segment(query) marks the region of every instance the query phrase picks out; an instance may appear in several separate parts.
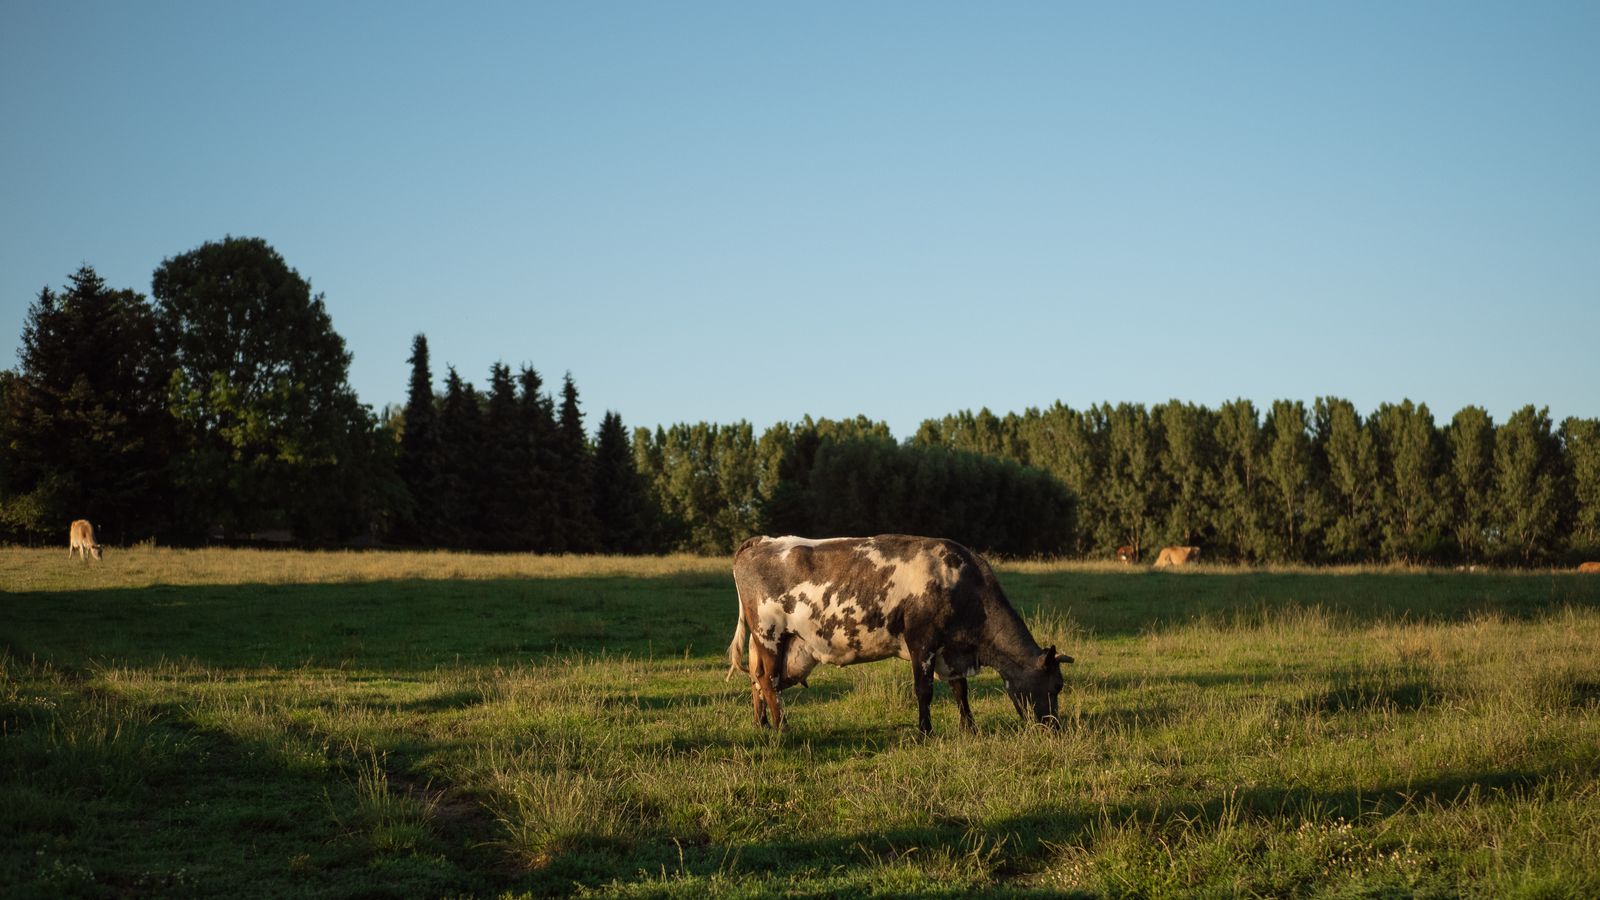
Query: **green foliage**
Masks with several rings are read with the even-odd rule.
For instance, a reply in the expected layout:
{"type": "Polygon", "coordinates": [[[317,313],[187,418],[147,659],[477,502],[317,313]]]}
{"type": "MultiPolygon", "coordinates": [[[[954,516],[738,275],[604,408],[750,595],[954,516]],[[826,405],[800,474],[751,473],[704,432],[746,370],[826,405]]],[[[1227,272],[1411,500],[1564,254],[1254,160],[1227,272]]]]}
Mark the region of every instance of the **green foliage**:
{"type": "Polygon", "coordinates": [[[1495,533],[1495,427],[1488,413],[1480,407],[1468,406],[1457,412],[1446,432],[1450,455],[1449,476],[1454,513],[1453,530],[1459,551],[1466,560],[1483,561],[1488,560],[1495,533]]]}
{"type": "Polygon", "coordinates": [[[1265,511],[1266,495],[1265,457],[1267,444],[1256,409],[1251,401],[1240,399],[1225,403],[1218,409],[1216,439],[1219,455],[1215,478],[1215,490],[1218,501],[1217,534],[1226,552],[1238,559],[1261,560],[1269,557],[1271,536],[1265,511]]]}
{"type": "Polygon", "coordinates": [[[1408,400],[1397,405],[1384,403],[1373,414],[1372,425],[1380,450],[1379,513],[1383,550],[1390,558],[1408,562],[1437,559],[1442,552],[1449,508],[1447,504],[1449,482],[1444,478],[1442,439],[1425,404],[1413,404],[1408,400]]]}
{"type": "Polygon", "coordinates": [[[1327,482],[1330,516],[1323,542],[1330,559],[1341,562],[1365,562],[1377,559],[1379,466],[1377,447],[1373,431],[1365,427],[1353,404],[1341,398],[1318,398],[1315,404],[1316,443],[1327,482]]]}
{"type": "Polygon", "coordinates": [[[180,451],[173,460],[183,504],[182,531],[195,536],[219,525],[228,534],[287,527],[304,540],[345,537],[371,529],[373,515],[367,504],[347,492],[351,485],[381,477],[351,479],[342,469],[373,466],[373,457],[362,454],[376,421],[357,401],[347,381],[349,356],[327,313],[323,298],[262,239],[229,237],[163,261],[152,278],[158,330],[174,361],[166,406],[179,425],[180,451]]]}
{"type": "Polygon", "coordinates": [[[607,553],[640,553],[651,549],[653,515],[643,480],[635,467],[633,451],[620,414],[608,411],[603,418],[596,439],[594,454],[593,504],[598,525],[598,550],[607,553]]]}
{"type": "Polygon", "coordinates": [[[80,267],[60,294],[45,288],[29,309],[22,336],[19,371],[8,378],[0,400],[0,443],[5,469],[0,474],[0,525],[14,537],[47,535],[56,540],[71,520],[86,517],[97,527],[102,541],[119,543],[148,536],[164,526],[169,499],[166,465],[173,439],[171,423],[163,407],[167,360],[157,339],[155,315],[141,294],[110,288],[91,267],[80,267]]]}
{"type": "Polygon", "coordinates": [[[1588,560],[1600,559],[1600,420],[1569,418],[1561,424],[1560,437],[1568,467],[1568,477],[1573,496],[1572,521],[1568,541],[1571,552],[1578,557],[1588,560]]]}
{"type": "Polygon", "coordinates": [[[1548,411],[1528,405],[1517,411],[1497,430],[1494,449],[1496,514],[1491,549],[1503,557],[1527,564],[1552,557],[1558,546],[1567,493],[1561,462],[1559,438],[1553,433],[1548,411]]]}
{"type": "Polygon", "coordinates": [[[1309,430],[1310,424],[1307,411],[1301,401],[1274,401],[1263,428],[1269,446],[1264,461],[1264,483],[1269,500],[1265,506],[1271,536],[1272,556],[1278,560],[1293,561],[1316,557],[1315,545],[1326,513],[1309,430]]]}

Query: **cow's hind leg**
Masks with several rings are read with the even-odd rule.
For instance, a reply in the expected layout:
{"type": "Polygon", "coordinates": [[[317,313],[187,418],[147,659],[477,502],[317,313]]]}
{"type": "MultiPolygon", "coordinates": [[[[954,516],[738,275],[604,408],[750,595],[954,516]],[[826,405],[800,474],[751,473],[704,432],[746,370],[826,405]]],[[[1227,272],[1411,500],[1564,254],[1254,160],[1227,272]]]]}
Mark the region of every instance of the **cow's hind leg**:
{"type": "Polygon", "coordinates": [[[950,687],[958,707],[962,728],[967,731],[975,731],[975,724],[969,704],[968,697],[968,685],[966,677],[952,677],[949,681],[950,687]]]}
{"type": "Polygon", "coordinates": [[[765,701],[766,708],[770,711],[774,726],[781,730],[785,727],[779,696],[776,686],[778,663],[777,654],[759,641],[753,643],[752,649],[754,682],[753,697],[757,705],[758,715],[758,724],[765,724],[765,711],[761,711],[761,701],[765,701]]]}

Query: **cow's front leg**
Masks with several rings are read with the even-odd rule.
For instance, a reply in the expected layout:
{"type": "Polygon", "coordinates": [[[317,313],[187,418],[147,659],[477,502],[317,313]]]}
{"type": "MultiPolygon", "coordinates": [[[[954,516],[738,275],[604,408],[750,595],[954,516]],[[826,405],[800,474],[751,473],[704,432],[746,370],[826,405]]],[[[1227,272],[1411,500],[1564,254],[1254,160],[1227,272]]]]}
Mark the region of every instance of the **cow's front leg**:
{"type": "Polygon", "coordinates": [[[914,649],[910,652],[913,669],[914,689],[918,705],[918,728],[925,735],[931,733],[931,703],[933,691],[934,669],[934,655],[930,652],[924,652],[914,649]]]}
{"type": "Polygon", "coordinates": [[[961,727],[967,731],[975,731],[975,724],[968,700],[968,686],[966,677],[957,677],[949,678],[949,683],[960,713],[961,727]]]}

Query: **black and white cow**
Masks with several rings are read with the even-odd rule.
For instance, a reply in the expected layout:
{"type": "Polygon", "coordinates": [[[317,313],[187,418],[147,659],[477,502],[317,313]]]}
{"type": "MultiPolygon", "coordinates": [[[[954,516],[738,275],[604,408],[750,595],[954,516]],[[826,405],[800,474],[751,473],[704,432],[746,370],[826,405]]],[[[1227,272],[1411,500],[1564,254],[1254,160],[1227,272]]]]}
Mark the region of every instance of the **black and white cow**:
{"type": "Polygon", "coordinates": [[[841,666],[898,656],[911,662],[921,731],[931,732],[930,705],[935,674],[950,683],[964,728],[975,727],[967,698],[967,678],[986,665],[998,671],[1020,717],[1031,708],[1037,722],[1057,726],[1058,699],[1063,683],[1060,665],[1073,659],[1038,645],[1003,593],[990,566],[974,552],[951,540],[900,535],[862,538],[753,537],[735,552],[733,566],[740,616],[729,648],[730,672],[743,666],[740,654],[749,635],[753,706],[757,723],[765,726],[769,709],[775,726],[784,726],[778,692],[803,680],[820,661],[841,666]]]}

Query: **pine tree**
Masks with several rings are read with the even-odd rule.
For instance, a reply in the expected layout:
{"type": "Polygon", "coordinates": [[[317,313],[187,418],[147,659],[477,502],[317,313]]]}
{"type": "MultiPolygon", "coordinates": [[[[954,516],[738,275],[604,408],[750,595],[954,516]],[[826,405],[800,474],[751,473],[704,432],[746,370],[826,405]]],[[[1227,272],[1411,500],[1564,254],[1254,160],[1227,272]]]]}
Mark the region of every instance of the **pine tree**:
{"type": "Polygon", "coordinates": [[[598,527],[594,511],[592,491],[593,475],[591,449],[584,429],[577,388],[569,371],[564,378],[555,441],[559,466],[556,475],[559,517],[566,551],[572,552],[593,552],[598,539],[598,527]]]}
{"type": "Polygon", "coordinates": [[[8,495],[0,505],[0,525],[19,533],[55,533],[76,518],[89,518],[104,541],[120,543],[156,533],[167,525],[171,499],[166,467],[173,440],[172,424],[163,406],[169,365],[157,339],[155,314],[142,295],[112,288],[87,264],[70,277],[70,283],[59,295],[45,287],[29,310],[22,336],[19,370],[7,393],[3,440],[8,495]]]}
{"type": "Polygon", "coordinates": [[[531,366],[523,366],[519,374],[519,403],[522,419],[522,430],[526,437],[524,465],[527,471],[526,521],[529,544],[537,552],[561,552],[567,549],[560,516],[560,497],[558,473],[561,467],[553,403],[549,395],[542,390],[542,377],[531,366]]]}
{"type": "Polygon", "coordinates": [[[531,446],[509,366],[497,362],[491,366],[489,387],[484,407],[482,439],[478,460],[478,529],[483,549],[506,551],[531,549],[532,543],[526,513],[533,475],[528,464],[531,446]]]}
{"type": "Polygon", "coordinates": [[[643,481],[635,467],[633,450],[619,414],[608,411],[602,419],[595,446],[593,497],[599,532],[598,550],[608,553],[639,553],[649,549],[649,522],[648,503],[643,481]]]}
{"type": "Polygon", "coordinates": [[[413,338],[412,353],[408,360],[411,370],[407,399],[402,418],[403,428],[397,469],[401,480],[406,487],[413,504],[400,529],[401,539],[414,544],[430,545],[441,541],[440,509],[444,460],[439,424],[438,402],[433,391],[428,341],[420,332],[413,338]]]}
{"type": "Polygon", "coordinates": [[[438,513],[439,537],[446,545],[461,548],[476,548],[480,543],[478,504],[485,480],[481,478],[478,459],[482,438],[482,414],[477,393],[471,384],[464,383],[453,366],[447,368],[446,389],[440,408],[439,422],[442,436],[441,492],[438,513]]]}

